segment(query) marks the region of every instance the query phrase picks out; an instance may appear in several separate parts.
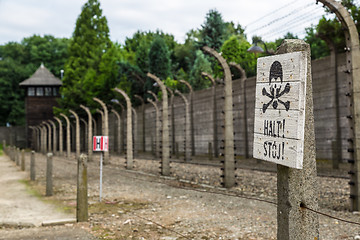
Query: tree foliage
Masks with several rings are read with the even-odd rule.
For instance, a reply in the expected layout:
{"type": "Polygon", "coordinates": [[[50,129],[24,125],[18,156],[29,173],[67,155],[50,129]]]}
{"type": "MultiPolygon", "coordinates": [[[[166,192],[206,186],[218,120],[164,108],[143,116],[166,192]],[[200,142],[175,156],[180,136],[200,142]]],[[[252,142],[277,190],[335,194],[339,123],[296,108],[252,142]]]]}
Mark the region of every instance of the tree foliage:
{"type": "Polygon", "coordinates": [[[206,88],[210,86],[211,86],[211,82],[208,80],[203,78],[201,74],[203,72],[205,72],[212,75],[212,71],[211,64],[207,59],[203,53],[202,51],[198,50],[196,52],[196,58],[192,69],[190,74],[190,78],[189,81],[193,88],[193,90],[198,90],[206,88]]]}
{"type": "Polygon", "coordinates": [[[227,26],[223,20],[221,14],[217,10],[213,9],[212,9],[206,14],[206,18],[204,23],[201,27],[200,32],[200,38],[201,38],[198,44],[200,47],[207,46],[216,50],[219,51],[223,43],[226,39],[227,31],[227,26]]]}
{"type": "Polygon", "coordinates": [[[65,74],[61,91],[63,98],[59,99],[60,106],[63,110],[70,109],[79,109],[79,104],[94,105],[92,98],[97,97],[108,100],[112,98],[113,94],[112,89],[116,84],[117,70],[116,68],[117,50],[113,45],[109,37],[109,29],[107,23],[106,17],[102,15],[102,11],[98,0],[90,0],[83,6],[82,11],[77,20],[75,29],[69,47],[69,57],[65,65],[65,74]]]}
{"type": "Polygon", "coordinates": [[[14,125],[25,125],[24,96],[24,90],[19,87],[19,83],[30,77],[43,62],[51,72],[58,77],[60,77],[60,72],[67,57],[67,50],[68,40],[63,38],[56,38],[50,35],[41,36],[33,35],[33,36],[25,38],[19,43],[11,42],[0,46],[0,110],[1,114],[0,119],[0,125],[3,126],[7,124],[14,125]]]}
{"type": "MultiPolygon", "coordinates": [[[[256,72],[256,56],[252,53],[248,52],[247,49],[250,48],[251,44],[244,38],[238,38],[238,37],[234,35],[231,37],[226,41],[224,43],[221,49],[222,55],[227,61],[228,63],[230,62],[234,62],[240,65],[245,71],[247,75],[247,77],[255,76],[256,72]]],[[[239,77],[239,73],[236,71],[232,71],[236,74],[234,78],[235,79],[239,77]]]]}

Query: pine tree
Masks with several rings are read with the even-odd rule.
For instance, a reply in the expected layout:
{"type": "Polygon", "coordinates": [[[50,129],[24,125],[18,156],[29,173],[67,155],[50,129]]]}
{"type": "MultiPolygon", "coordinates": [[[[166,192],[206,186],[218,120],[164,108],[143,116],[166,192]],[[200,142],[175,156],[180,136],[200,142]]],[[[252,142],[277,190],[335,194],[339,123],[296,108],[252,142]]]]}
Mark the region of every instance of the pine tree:
{"type": "Polygon", "coordinates": [[[203,78],[201,74],[203,72],[210,74],[212,73],[211,63],[207,60],[204,54],[200,50],[196,50],[196,58],[192,69],[190,73],[190,81],[189,81],[193,88],[193,90],[197,90],[204,89],[210,86],[211,84],[212,83],[208,80],[203,78]]]}
{"type": "MultiPolygon", "coordinates": [[[[150,48],[148,58],[149,56],[149,72],[155,75],[161,79],[161,80],[165,80],[167,77],[171,77],[171,64],[170,53],[166,44],[163,38],[159,36],[156,36],[153,41],[150,48]]],[[[150,90],[154,92],[156,92],[159,90],[153,86],[153,81],[149,79],[148,78],[145,84],[145,91],[150,90]]]]}
{"type": "Polygon", "coordinates": [[[219,51],[223,43],[226,39],[227,35],[227,26],[223,20],[221,15],[217,10],[213,9],[206,14],[206,18],[201,30],[200,31],[200,35],[201,41],[197,44],[201,47],[204,46],[208,46],[211,48],[216,49],[214,50],[219,51]]]}
{"type": "Polygon", "coordinates": [[[109,36],[109,30],[106,17],[102,15],[102,11],[98,0],[90,0],[83,6],[82,11],[77,20],[75,29],[69,47],[69,57],[65,65],[65,73],[61,90],[63,97],[60,101],[60,106],[63,108],[70,108],[75,109],[79,108],[79,104],[88,104],[93,102],[92,98],[101,94],[107,94],[103,91],[111,91],[111,89],[104,89],[109,85],[102,80],[105,78],[99,79],[102,73],[100,68],[101,62],[104,59],[109,62],[109,56],[103,59],[103,55],[113,48],[109,36]]]}

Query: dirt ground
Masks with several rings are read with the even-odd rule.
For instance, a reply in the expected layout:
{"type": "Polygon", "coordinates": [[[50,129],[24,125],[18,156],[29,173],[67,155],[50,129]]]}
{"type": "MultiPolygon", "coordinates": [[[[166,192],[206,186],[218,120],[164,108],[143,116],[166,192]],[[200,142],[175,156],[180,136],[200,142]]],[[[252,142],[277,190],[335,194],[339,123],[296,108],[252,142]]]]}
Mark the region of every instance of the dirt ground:
{"type": "MultiPolygon", "coordinates": [[[[247,168],[237,170],[239,186],[230,190],[220,188],[220,169],[216,167],[177,163],[172,163],[172,176],[164,178],[159,175],[159,161],[136,159],[134,171],[125,170],[125,160],[121,157],[112,156],[110,164],[103,167],[103,201],[99,203],[99,156],[95,155],[93,160],[88,167],[89,222],[84,223],[68,224],[64,226],[28,228],[19,229],[4,227],[0,230],[0,239],[90,239],[94,237],[100,239],[162,239],[166,240],[177,239],[276,239],[276,177],[276,173],[254,170],[247,168]],[[240,196],[229,196],[235,193],[240,196]]],[[[41,198],[63,210],[74,214],[76,205],[76,158],[68,159],[55,156],[54,161],[54,196],[41,198]]],[[[347,179],[340,177],[319,177],[319,200],[320,210],[326,213],[349,220],[359,222],[360,216],[349,211],[348,202],[347,179]]],[[[323,216],[319,216],[320,224],[320,239],[360,239],[360,227],[323,216]]],[[[45,176],[46,160],[44,155],[36,154],[36,164],[37,178],[35,182],[29,182],[27,186],[43,197],[45,191],[45,176]]],[[[26,173],[29,171],[29,154],[26,156],[26,173]]]]}

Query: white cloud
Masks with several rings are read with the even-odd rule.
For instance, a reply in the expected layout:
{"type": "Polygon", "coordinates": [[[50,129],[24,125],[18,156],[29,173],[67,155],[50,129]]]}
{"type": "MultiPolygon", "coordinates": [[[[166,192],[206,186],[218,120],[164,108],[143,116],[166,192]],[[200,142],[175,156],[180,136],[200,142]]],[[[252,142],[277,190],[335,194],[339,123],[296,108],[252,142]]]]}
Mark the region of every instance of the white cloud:
{"type": "MultiPolygon", "coordinates": [[[[103,14],[107,17],[110,30],[110,35],[112,39],[120,42],[124,41],[126,37],[131,37],[134,32],[138,30],[154,30],[159,29],[167,33],[172,33],[177,41],[183,41],[185,36],[186,32],[192,29],[200,28],[205,19],[205,16],[209,9],[217,9],[222,15],[225,21],[232,21],[235,23],[240,23],[243,27],[270,12],[275,11],[285,5],[294,2],[294,0],[275,0],[271,1],[265,0],[250,1],[228,0],[218,1],[220,0],[100,0],[101,6],[103,10],[103,14]]],[[[71,37],[74,30],[77,18],[81,11],[82,6],[87,0],[0,0],[0,45],[9,41],[18,41],[33,34],[51,34],[57,37],[71,37]]],[[[293,8],[290,7],[285,9],[296,9],[297,6],[309,3],[315,3],[315,0],[303,0],[293,4],[293,8]]],[[[278,16],[274,14],[266,20],[265,18],[258,24],[265,24],[278,16]]],[[[282,12],[278,12],[279,17],[287,13],[282,12]]]]}

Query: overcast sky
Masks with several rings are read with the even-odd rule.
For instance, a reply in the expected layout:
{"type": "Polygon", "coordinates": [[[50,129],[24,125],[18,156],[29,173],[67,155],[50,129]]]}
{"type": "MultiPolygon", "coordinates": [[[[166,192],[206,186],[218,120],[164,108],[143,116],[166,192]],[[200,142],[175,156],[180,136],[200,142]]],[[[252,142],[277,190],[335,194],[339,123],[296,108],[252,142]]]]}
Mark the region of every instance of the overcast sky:
{"type": "MultiPolygon", "coordinates": [[[[126,37],[131,37],[136,30],[153,31],[159,29],[167,33],[173,34],[178,42],[184,42],[186,32],[192,29],[200,28],[204,22],[206,14],[210,9],[216,9],[221,13],[224,20],[239,23],[245,28],[249,41],[254,34],[262,36],[263,40],[268,41],[281,37],[288,31],[294,32],[301,38],[304,34],[304,28],[309,26],[313,23],[317,23],[324,11],[320,4],[316,5],[314,0],[213,0],[100,0],[101,8],[108,21],[111,39],[123,44],[126,37]]],[[[41,35],[48,34],[58,37],[71,37],[75,26],[76,20],[86,0],[0,0],[0,45],[12,41],[20,42],[23,38],[36,34],[41,35]]]]}

